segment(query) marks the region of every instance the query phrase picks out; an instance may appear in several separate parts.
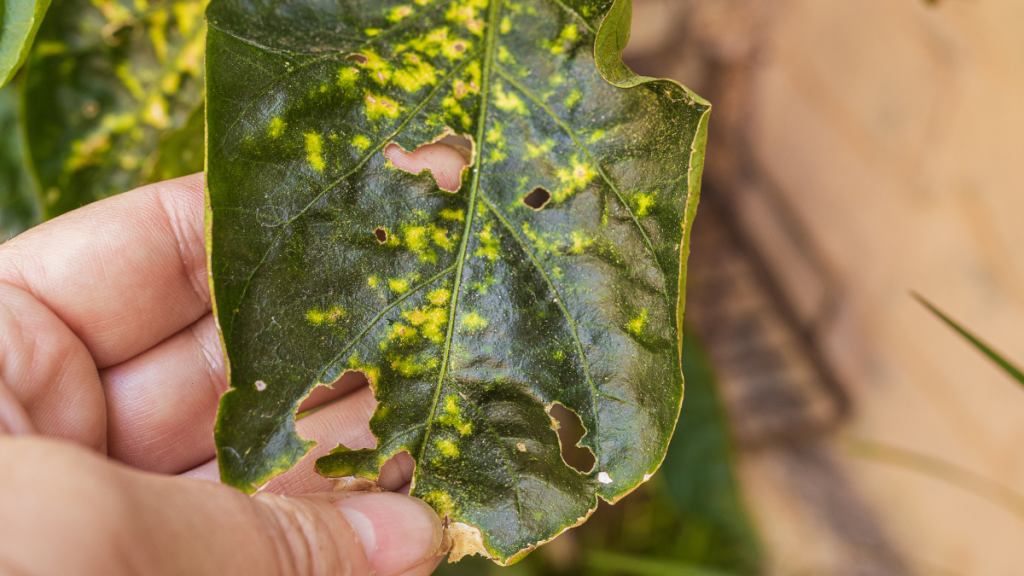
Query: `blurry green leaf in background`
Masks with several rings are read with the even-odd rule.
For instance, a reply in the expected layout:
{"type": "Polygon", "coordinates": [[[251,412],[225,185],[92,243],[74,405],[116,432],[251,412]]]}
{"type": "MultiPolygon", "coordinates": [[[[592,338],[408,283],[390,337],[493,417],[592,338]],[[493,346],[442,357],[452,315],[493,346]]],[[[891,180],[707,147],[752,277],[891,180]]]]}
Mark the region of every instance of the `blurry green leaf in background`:
{"type": "Polygon", "coordinates": [[[50,0],[0,0],[0,86],[7,84],[13,77],[25,60],[47,9],[50,4],[50,0]]]}
{"type": "Polygon", "coordinates": [[[40,214],[35,184],[28,168],[24,139],[18,121],[20,107],[17,83],[12,83],[0,89],[0,243],[39,222],[40,214]]]}
{"type": "Polygon", "coordinates": [[[759,574],[763,566],[759,542],[746,510],[734,470],[734,450],[725,413],[717,392],[713,370],[694,333],[685,333],[682,361],[686,384],[685,398],[675,433],[662,467],[651,480],[614,506],[603,504],[585,525],[569,531],[510,568],[501,568],[479,557],[466,558],[456,564],[441,564],[437,576],[546,576],[576,574],[600,576],[626,575],[635,576],[735,576],[759,574]]]}
{"type": "Polygon", "coordinates": [[[27,65],[24,94],[24,118],[29,150],[41,190],[43,219],[48,219],[88,203],[157,180],[202,170],[201,107],[204,99],[203,60],[205,49],[205,2],[193,0],[173,2],[119,2],[115,0],[55,0],[41,29],[27,65]],[[191,148],[190,160],[162,158],[161,146],[167,145],[179,156],[184,142],[191,148]]]}

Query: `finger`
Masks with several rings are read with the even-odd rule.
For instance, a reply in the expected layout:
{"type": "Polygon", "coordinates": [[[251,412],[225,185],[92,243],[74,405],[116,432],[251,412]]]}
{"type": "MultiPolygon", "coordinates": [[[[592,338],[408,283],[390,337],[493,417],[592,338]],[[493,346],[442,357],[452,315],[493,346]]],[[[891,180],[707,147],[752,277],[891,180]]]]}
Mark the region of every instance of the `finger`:
{"type": "MultiPolygon", "coordinates": [[[[320,475],[315,468],[315,461],[339,445],[355,450],[375,447],[377,442],[369,428],[368,421],[377,404],[369,387],[363,387],[335,403],[296,421],[296,429],[301,437],[316,440],[317,446],[294,467],[271,480],[261,490],[266,492],[284,495],[294,495],[334,490],[334,483],[320,475]]],[[[401,452],[382,467],[378,485],[385,490],[408,493],[407,486],[412,477],[415,465],[408,452],[401,452]]],[[[220,481],[216,461],[211,461],[185,473],[185,476],[215,481],[220,481]]]]}
{"type": "Polygon", "coordinates": [[[431,558],[423,562],[419,565],[400,574],[400,576],[428,576],[433,573],[444,558],[444,556],[441,555],[431,558]]]}
{"type": "Polygon", "coordinates": [[[206,269],[203,175],[195,175],[145,187],[94,203],[31,229],[0,246],[0,280],[26,290],[51,309],[84,342],[99,368],[114,365],[138,354],[193,323],[211,308],[206,269]]]}
{"type": "Polygon", "coordinates": [[[101,371],[100,375],[106,394],[108,418],[108,452],[111,457],[143,470],[165,473],[177,473],[196,466],[210,459],[215,451],[213,437],[215,420],[219,399],[227,387],[223,358],[212,314],[208,314],[199,321],[147,351],[127,361],[101,371]]]}
{"type": "MultiPolygon", "coordinates": [[[[227,387],[220,341],[212,314],[207,314],[196,323],[134,358],[101,371],[100,375],[107,394],[109,453],[111,457],[143,470],[165,473],[180,473],[210,460],[215,453],[213,431],[219,399],[227,387]]],[[[330,387],[318,386],[300,408],[301,412],[332,401],[367,383],[360,374],[348,372],[330,387]]]]}
{"type": "Polygon", "coordinates": [[[103,390],[90,354],[82,343],[52,311],[24,290],[0,282],[0,419],[9,433],[38,433],[67,439],[101,451],[106,449],[106,416],[103,390]]]}
{"type": "MultiPolygon", "coordinates": [[[[375,447],[376,440],[369,428],[368,421],[377,403],[368,387],[363,387],[334,403],[322,409],[296,421],[296,429],[301,437],[316,440],[317,446],[294,467],[271,480],[262,490],[270,493],[291,495],[330,491],[334,489],[334,484],[315,472],[315,460],[340,444],[353,449],[375,447]]],[[[219,482],[219,472],[216,461],[212,460],[182,475],[219,482]]]]}
{"type": "Polygon", "coordinates": [[[51,574],[68,573],[111,576],[134,574],[156,575],[283,576],[402,574],[435,556],[441,542],[441,527],[437,514],[421,501],[391,493],[355,494],[330,493],[287,498],[265,493],[250,498],[235,490],[212,483],[149,474],[122,467],[70,445],[42,439],[0,440],[0,461],[17,464],[0,469],[0,519],[0,556],[15,566],[32,566],[32,573],[51,574]]]}
{"type": "Polygon", "coordinates": [[[31,434],[36,432],[35,428],[20,402],[0,377],[0,434],[26,435],[31,434]]]}
{"type": "MultiPolygon", "coordinates": [[[[263,487],[263,491],[285,495],[317,492],[333,490],[335,484],[318,473],[315,468],[315,461],[340,445],[353,450],[376,447],[377,441],[368,424],[377,404],[369,387],[364,386],[341,400],[296,421],[296,430],[301,437],[314,440],[317,444],[296,466],[274,478],[263,487]]],[[[397,491],[411,480],[415,464],[408,452],[400,452],[397,456],[385,463],[377,480],[378,486],[389,491],[397,491]]]]}
{"type": "Polygon", "coordinates": [[[418,147],[414,152],[407,152],[395,144],[389,145],[385,150],[385,157],[389,159],[394,166],[411,173],[418,174],[425,170],[430,170],[438,183],[439,187],[450,192],[456,192],[461,185],[462,171],[468,164],[465,156],[455,148],[442,143],[435,143],[418,147]]]}

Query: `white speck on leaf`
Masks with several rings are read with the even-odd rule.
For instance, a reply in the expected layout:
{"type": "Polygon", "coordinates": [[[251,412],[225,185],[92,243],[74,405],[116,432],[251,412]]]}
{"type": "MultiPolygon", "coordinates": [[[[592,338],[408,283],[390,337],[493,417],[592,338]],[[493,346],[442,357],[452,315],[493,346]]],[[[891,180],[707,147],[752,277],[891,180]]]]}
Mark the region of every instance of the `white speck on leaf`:
{"type": "Polygon", "coordinates": [[[609,484],[613,482],[612,477],[611,479],[610,475],[606,472],[601,471],[598,475],[598,481],[603,484],[609,484]]]}
{"type": "Polygon", "coordinates": [[[256,386],[257,391],[263,391],[267,388],[267,384],[263,381],[258,379],[255,383],[255,388],[256,386]]]}

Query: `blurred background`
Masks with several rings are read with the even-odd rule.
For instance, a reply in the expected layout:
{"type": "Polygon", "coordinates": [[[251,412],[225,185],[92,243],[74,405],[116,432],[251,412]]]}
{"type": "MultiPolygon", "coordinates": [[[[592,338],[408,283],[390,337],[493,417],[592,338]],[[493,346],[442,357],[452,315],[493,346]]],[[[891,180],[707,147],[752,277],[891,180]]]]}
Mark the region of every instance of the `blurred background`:
{"type": "MultiPolygon", "coordinates": [[[[687,390],[679,425],[661,472],[615,507],[602,504],[595,517],[507,569],[476,558],[440,568],[442,575],[891,575],[994,576],[1024,574],[1024,391],[910,296],[921,293],[1012,358],[1024,358],[1024,17],[1021,0],[634,0],[634,33],[625,58],[635,72],[678,80],[713,102],[703,199],[694,230],[684,362],[687,390]]],[[[27,70],[0,94],[0,232],[4,238],[76,204],[157,179],[202,169],[202,84],[195,47],[202,34],[201,11],[174,11],[162,54],[139,29],[169,21],[156,10],[105,14],[102,1],[55,0],[27,70]],[[100,113],[109,138],[74,148],[76,126],[100,113]],[[65,87],[59,103],[17,96],[56,83],[65,87]],[[53,166],[35,166],[36,182],[25,171],[26,157],[59,158],[53,166]],[[76,93],[76,79],[88,74],[105,79],[76,93]],[[102,82],[113,84],[101,107],[81,94],[105,93],[102,82]],[[70,51],[55,51],[46,38],[70,38],[70,51]],[[126,69],[140,81],[127,92],[120,83],[126,69]],[[39,137],[26,145],[26,125],[39,137]],[[117,66],[89,68],[105,58],[117,66]]]]}

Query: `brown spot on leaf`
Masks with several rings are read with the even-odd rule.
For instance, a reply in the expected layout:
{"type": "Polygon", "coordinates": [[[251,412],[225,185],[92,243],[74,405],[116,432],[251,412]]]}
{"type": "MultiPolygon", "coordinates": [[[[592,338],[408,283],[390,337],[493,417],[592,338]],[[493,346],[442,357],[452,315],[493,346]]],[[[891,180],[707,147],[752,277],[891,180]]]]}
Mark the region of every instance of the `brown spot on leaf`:
{"type": "Polygon", "coordinates": [[[374,230],[374,234],[378,243],[383,244],[388,241],[388,234],[386,229],[382,227],[379,227],[374,230]]]}

